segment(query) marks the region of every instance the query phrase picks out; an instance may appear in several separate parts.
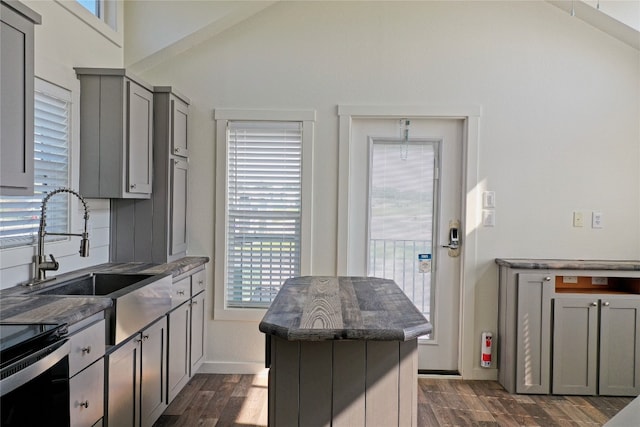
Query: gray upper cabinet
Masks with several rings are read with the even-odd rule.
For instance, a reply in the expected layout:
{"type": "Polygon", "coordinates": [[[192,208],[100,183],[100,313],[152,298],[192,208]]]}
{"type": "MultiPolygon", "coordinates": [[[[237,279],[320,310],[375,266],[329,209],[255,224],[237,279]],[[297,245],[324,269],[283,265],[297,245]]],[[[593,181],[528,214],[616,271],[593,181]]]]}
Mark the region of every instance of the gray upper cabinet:
{"type": "Polygon", "coordinates": [[[1,31],[0,36],[0,102],[0,195],[33,195],[34,172],[34,24],[41,24],[41,16],[16,1],[7,2],[1,1],[0,8],[1,31]]]}
{"type": "Polygon", "coordinates": [[[189,99],[169,87],[154,87],[153,99],[154,119],[154,157],[153,161],[154,179],[154,191],[148,200],[113,200],[112,205],[111,230],[111,260],[118,262],[170,262],[185,256],[187,249],[188,164],[188,143],[187,139],[188,125],[189,99]]]}
{"type": "Polygon", "coordinates": [[[124,199],[148,199],[152,191],[153,152],[153,98],[152,87],[123,69],[85,68],[75,68],[81,84],[80,111],[80,191],[85,197],[124,199]]]}

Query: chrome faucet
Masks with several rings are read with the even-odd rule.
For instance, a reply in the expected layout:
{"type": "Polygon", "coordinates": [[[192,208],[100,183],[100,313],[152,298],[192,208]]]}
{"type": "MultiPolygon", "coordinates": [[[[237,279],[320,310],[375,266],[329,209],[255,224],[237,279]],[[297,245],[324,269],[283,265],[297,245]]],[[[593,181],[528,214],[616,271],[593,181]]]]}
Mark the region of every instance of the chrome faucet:
{"type": "Polygon", "coordinates": [[[46,235],[70,236],[78,236],[82,238],[79,253],[81,257],[89,257],[89,244],[87,227],[89,216],[89,210],[86,202],[82,196],[75,191],[68,188],[58,188],[45,196],[42,202],[40,220],[38,234],[38,253],[34,257],[34,278],[25,284],[29,286],[41,283],[52,279],[46,279],[46,271],[57,271],[60,265],[55,259],[51,253],[50,255],[51,261],[47,261],[44,251],[44,243],[46,235]],[[46,233],[46,212],[47,204],[50,198],[58,193],[69,193],[77,197],[83,205],[84,211],[84,232],[80,234],[74,233],[46,233]]]}

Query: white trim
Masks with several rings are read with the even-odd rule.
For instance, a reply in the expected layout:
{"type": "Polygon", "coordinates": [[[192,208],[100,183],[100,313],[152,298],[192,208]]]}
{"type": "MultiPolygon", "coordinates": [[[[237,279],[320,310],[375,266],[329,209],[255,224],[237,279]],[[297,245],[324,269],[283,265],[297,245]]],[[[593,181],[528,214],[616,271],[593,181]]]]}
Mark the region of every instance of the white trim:
{"type": "Polygon", "coordinates": [[[250,109],[225,109],[214,109],[214,118],[216,121],[220,120],[224,120],[271,121],[316,121],[316,114],[315,110],[272,110],[250,109]]]}
{"type": "Polygon", "coordinates": [[[118,29],[122,27],[123,5],[120,0],[107,0],[100,3],[105,6],[104,16],[104,20],[92,13],[75,0],[56,0],[54,1],[104,37],[119,47],[123,47],[124,43],[123,31],[118,29]]]}
{"type": "Polygon", "coordinates": [[[212,362],[204,361],[197,373],[204,374],[247,374],[260,375],[265,374],[269,371],[265,367],[264,361],[263,363],[256,362],[253,363],[249,362],[212,362]]]}
{"type": "Polygon", "coordinates": [[[303,125],[302,194],[302,220],[301,239],[302,243],[301,262],[301,275],[309,275],[312,270],[312,239],[313,154],[315,110],[286,110],[214,109],[214,117],[216,124],[216,183],[214,237],[215,268],[214,273],[214,305],[213,316],[214,320],[251,321],[260,321],[266,313],[266,309],[236,308],[226,308],[226,294],[225,279],[227,259],[226,249],[227,195],[227,121],[232,120],[301,121],[303,125]]]}
{"type": "Polygon", "coordinates": [[[464,239],[465,243],[461,255],[459,351],[458,367],[463,378],[473,378],[475,365],[474,350],[476,341],[474,320],[475,316],[475,294],[477,263],[477,242],[475,229],[479,223],[481,213],[479,195],[477,190],[478,174],[479,127],[482,110],[481,105],[469,106],[365,106],[339,105],[337,110],[339,117],[339,153],[338,182],[342,183],[338,191],[337,275],[348,275],[349,237],[348,229],[350,210],[349,185],[352,120],[358,118],[432,118],[463,119],[465,124],[463,136],[463,152],[464,156],[463,173],[464,189],[462,207],[465,234],[464,239]]]}

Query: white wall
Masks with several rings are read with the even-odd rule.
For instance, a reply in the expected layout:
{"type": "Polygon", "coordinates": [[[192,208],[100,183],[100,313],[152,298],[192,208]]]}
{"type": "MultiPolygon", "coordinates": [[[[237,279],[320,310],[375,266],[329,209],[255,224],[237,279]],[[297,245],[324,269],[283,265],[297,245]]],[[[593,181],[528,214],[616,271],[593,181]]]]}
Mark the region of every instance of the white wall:
{"type": "MultiPolygon", "coordinates": [[[[192,99],[191,144],[190,253],[214,256],[214,125],[211,112],[215,108],[317,109],[314,163],[313,274],[335,274],[337,214],[338,169],[338,125],[336,105],[481,105],[479,164],[480,187],[497,192],[496,227],[467,230],[477,238],[476,280],[463,286],[476,291],[475,326],[462,348],[479,355],[480,331],[497,329],[497,270],[493,260],[497,257],[583,258],[592,259],[640,259],[640,57],[639,52],[545,2],[280,2],[212,39],[142,75],[156,84],[171,84],[192,99]],[[572,228],[572,211],[581,209],[589,219],[592,210],[604,212],[604,229],[572,228]]],[[[263,359],[263,341],[254,322],[221,322],[209,320],[209,368],[259,366],[263,359]]],[[[462,367],[466,377],[486,377],[475,361],[462,367]]],[[[210,288],[213,275],[209,268],[210,288]]]]}
{"type": "MultiPolygon", "coordinates": [[[[47,1],[24,1],[23,3],[42,16],[42,24],[35,27],[35,76],[72,91],[71,144],[71,187],[77,190],[79,175],[79,83],[73,70],[73,66],[88,67],[96,66],[113,67],[123,67],[123,49],[111,40],[77,17],[61,2],[47,1]]],[[[79,257],[78,252],[80,244],[79,238],[75,237],[65,242],[46,244],[45,249],[47,254],[52,253],[60,263],[59,272],[48,272],[49,277],[80,268],[107,262],[109,255],[109,201],[90,199],[88,203],[90,210],[89,230],[90,238],[90,255],[87,259],[79,257]]],[[[32,258],[35,253],[35,247],[2,250],[0,254],[0,288],[5,288],[32,278],[32,258]]],[[[72,208],[71,232],[80,232],[83,226],[82,211],[72,208]]],[[[72,199],[73,207],[77,207],[76,201],[72,199]]]]}

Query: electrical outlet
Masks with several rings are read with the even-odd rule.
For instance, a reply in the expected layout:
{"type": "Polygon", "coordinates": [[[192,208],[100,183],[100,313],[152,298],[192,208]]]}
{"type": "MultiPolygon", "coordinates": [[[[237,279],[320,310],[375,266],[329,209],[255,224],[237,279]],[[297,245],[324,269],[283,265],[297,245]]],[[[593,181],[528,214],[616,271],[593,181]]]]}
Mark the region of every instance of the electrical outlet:
{"type": "Polygon", "coordinates": [[[573,213],[573,227],[583,227],[584,225],[584,216],[583,212],[575,211],[573,213]]]}
{"type": "Polygon", "coordinates": [[[591,281],[593,285],[607,285],[608,283],[608,278],[606,277],[592,277],[592,279],[591,281]]]}
{"type": "Polygon", "coordinates": [[[596,211],[592,212],[592,228],[603,228],[603,216],[602,212],[594,212],[596,211]]]}

